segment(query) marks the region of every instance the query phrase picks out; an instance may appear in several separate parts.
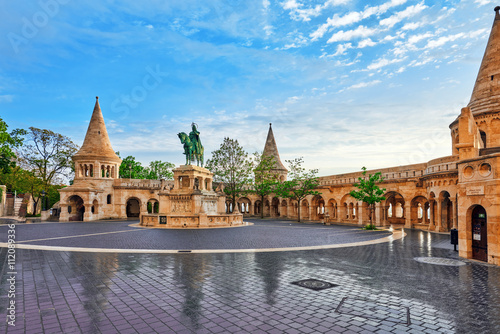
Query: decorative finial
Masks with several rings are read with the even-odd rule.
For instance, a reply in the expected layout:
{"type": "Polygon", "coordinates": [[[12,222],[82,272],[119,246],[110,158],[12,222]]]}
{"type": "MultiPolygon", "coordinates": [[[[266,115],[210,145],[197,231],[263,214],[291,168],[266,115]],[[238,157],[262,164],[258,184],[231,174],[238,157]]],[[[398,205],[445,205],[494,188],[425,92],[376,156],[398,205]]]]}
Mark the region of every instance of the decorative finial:
{"type": "Polygon", "coordinates": [[[269,124],[271,128],[272,123],[269,123],[269,124]]]}
{"type": "Polygon", "coordinates": [[[96,96],[96,100],[100,99],[98,98],[100,97],[96,96]]]}
{"type": "Polygon", "coordinates": [[[500,6],[496,6],[494,9],[494,11],[498,13],[499,9],[500,11],[500,6]]]}

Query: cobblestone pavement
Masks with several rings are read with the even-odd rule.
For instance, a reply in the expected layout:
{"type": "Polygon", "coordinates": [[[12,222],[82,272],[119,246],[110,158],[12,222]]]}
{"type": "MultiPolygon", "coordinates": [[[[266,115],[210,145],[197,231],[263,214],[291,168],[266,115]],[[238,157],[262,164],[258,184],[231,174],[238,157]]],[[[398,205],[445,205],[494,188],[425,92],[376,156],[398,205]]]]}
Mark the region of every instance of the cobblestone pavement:
{"type": "MultiPolygon", "coordinates": [[[[4,320],[0,324],[0,333],[456,333],[500,333],[500,268],[459,258],[447,243],[449,236],[407,229],[407,236],[400,240],[364,246],[302,251],[207,254],[145,254],[65,252],[16,249],[16,282],[15,287],[16,327],[10,326],[4,320]],[[429,261],[448,265],[428,263],[414,260],[427,257],[461,260],[465,265],[453,266],[454,261],[429,261]],[[296,283],[305,279],[317,279],[321,282],[296,283]],[[317,291],[306,287],[328,288],[317,291]],[[335,286],[328,287],[322,282],[329,282],[335,286]]],[[[0,250],[0,260],[3,265],[0,286],[0,316],[5,320],[7,312],[9,283],[6,266],[7,248],[0,250]]],[[[268,237],[279,239],[281,235],[274,233],[268,237]]],[[[305,231],[298,229],[294,232],[299,235],[305,231]]]]}
{"type": "MultiPolygon", "coordinates": [[[[312,224],[303,224],[287,221],[274,222],[266,220],[245,219],[255,225],[228,228],[206,229],[151,229],[128,226],[136,222],[112,222],[23,224],[18,225],[16,231],[16,240],[18,244],[42,245],[51,246],[104,248],[119,249],[183,250],[220,249],[247,249],[301,247],[369,241],[386,237],[392,234],[387,231],[363,231],[359,227],[312,224]]],[[[5,225],[0,227],[0,232],[9,228],[5,225]]]]}

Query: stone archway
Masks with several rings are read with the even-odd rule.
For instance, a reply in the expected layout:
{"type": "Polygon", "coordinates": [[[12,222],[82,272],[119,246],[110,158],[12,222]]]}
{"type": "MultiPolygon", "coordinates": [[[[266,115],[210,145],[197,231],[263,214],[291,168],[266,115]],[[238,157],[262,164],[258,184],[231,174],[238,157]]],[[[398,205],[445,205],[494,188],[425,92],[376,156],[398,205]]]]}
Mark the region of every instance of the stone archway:
{"type": "Polygon", "coordinates": [[[238,206],[239,212],[245,215],[251,214],[251,201],[247,197],[243,197],[238,199],[238,206]]]}
{"type": "Polygon", "coordinates": [[[68,220],[71,221],[83,221],[84,218],[85,208],[83,199],[79,196],[78,195],[74,195],[68,198],[68,220]]]}
{"type": "Polygon", "coordinates": [[[440,210],[442,211],[438,213],[440,220],[441,225],[439,230],[442,231],[448,231],[451,229],[453,222],[453,207],[452,203],[450,199],[450,194],[446,191],[442,191],[439,196],[440,206],[440,210]]]}
{"type": "Polygon", "coordinates": [[[273,217],[279,217],[280,215],[280,202],[278,198],[277,197],[273,197],[271,203],[271,207],[270,216],[273,217]]]}
{"type": "Polygon", "coordinates": [[[139,199],[135,198],[129,198],[126,203],[126,213],[128,218],[132,218],[139,217],[140,213],[140,203],[139,199]]]}
{"type": "Polygon", "coordinates": [[[391,224],[405,224],[406,215],[411,213],[405,212],[405,200],[403,196],[399,193],[395,191],[390,191],[385,194],[386,199],[384,204],[385,212],[384,216],[385,216],[387,221],[391,224]]]}
{"type": "Polygon", "coordinates": [[[320,220],[324,219],[325,212],[326,208],[325,207],[325,202],[321,195],[316,195],[312,200],[312,215],[311,219],[314,220],[320,220]]]}
{"type": "Polygon", "coordinates": [[[430,221],[429,212],[428,213],[429,204],[428,200],[423,196],[420,195],[413,198],[411,202],[410,215],[411,223],[413,227],[427,228],[430,221]]]}
{"type": "Polygon", "coordinates": [[[257,200],[254,204],[254,215],[258,216],[259,215],[261,214],[262,206],[262,202],[259,200],[257,200]]]}

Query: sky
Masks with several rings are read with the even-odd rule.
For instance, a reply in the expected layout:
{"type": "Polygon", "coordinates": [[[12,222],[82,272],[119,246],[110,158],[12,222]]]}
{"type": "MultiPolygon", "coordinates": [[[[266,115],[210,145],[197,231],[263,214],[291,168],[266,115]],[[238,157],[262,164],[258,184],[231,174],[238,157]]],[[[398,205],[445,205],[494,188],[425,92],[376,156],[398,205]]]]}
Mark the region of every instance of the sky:
{"type": "Polygon", "coordinates": [[[90,0],[84,1],[60,0],[16,1],[0,0],[0,115],[11,129],[35,127],[49,129],[69,137],[78,145],[82,144],[97,95],[113,148],[123,157],[131,155],[146,165],[155,159],[184,165],[185,160],[177,132],[189,132],[191,122],[197,123],[207,160],[227,136],[237,140],[247,152],[262,151],[271,122],[282,161],[303,157],[307,169],[317,168],[321,176],[358,171],[364,166],[371,169],[419,163],[451,154],[451,138],[448,126],[468,103],[493,21],[495,2],[488,0],[388,0],[376,1],[338,0],[258,0],[254,1],[148,0],[136,1],[90,0]]]}

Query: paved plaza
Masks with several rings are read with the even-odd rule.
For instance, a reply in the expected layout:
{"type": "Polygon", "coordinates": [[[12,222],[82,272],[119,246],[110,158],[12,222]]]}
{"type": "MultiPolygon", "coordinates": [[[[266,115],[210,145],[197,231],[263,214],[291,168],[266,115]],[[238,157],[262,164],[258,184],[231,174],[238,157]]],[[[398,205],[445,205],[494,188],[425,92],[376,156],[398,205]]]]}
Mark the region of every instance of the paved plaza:
{"type": "MultiPolygon", "coordinates": [[[[2,320],[0,326],[1,333],[500,333],[500,267],[459,258],[449,243],[449,235],[410,230],[393,234],[388,231],[364,231],[352,226],[328,226],[280,221],[246,219],[248,226],[220,229],[192,230],[147,229],[130,226],[133,222],[62,223],[16,225],[15,274],[15,327],[2,320]]],[[[11,270],[8,265],[8,248],[2,247],[0,253],[2,268],[0,286],[0,316],[5,320],[8,313],[11,270]]],[[[0,227],[1,242],[6,243],[8,226],[0,227]]]]}

